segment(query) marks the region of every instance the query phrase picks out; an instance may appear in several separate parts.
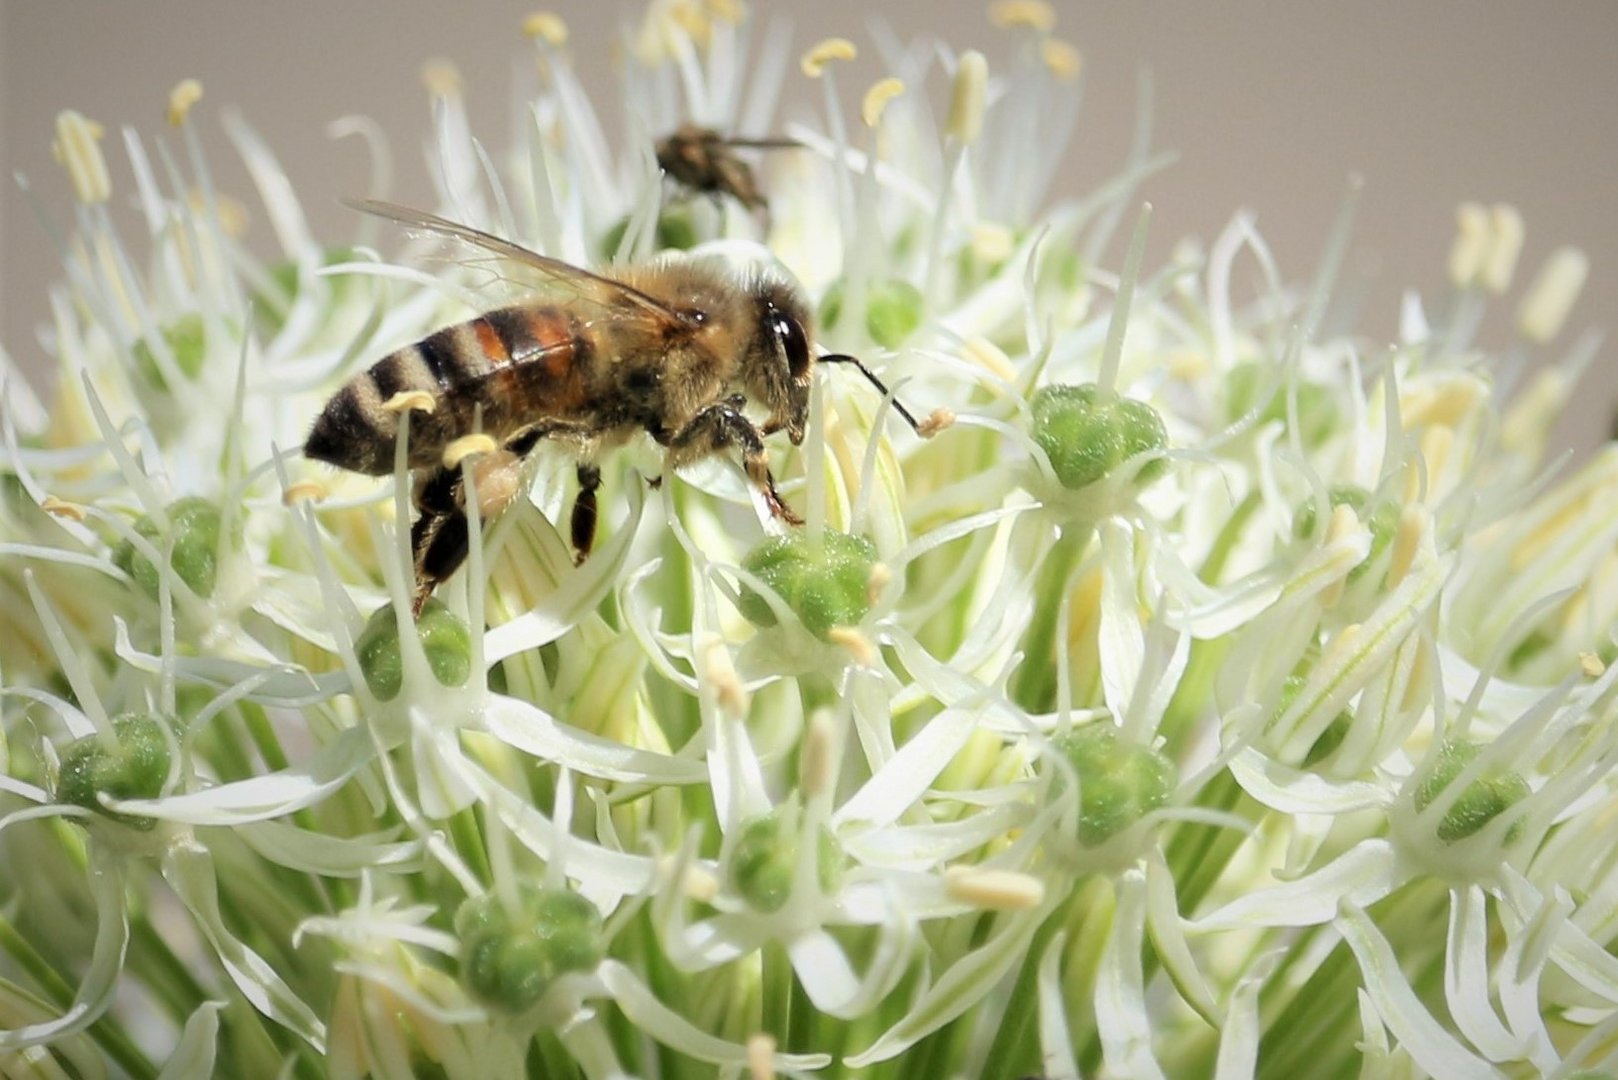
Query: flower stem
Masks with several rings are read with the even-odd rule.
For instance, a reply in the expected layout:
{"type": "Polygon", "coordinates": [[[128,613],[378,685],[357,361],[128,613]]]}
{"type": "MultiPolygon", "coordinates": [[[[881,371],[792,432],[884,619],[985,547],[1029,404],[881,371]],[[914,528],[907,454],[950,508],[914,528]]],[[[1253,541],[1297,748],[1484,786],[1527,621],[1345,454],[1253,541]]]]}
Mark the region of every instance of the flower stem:
{"type": "Polygon", "coordinates": [[[1025,640],[1024,658],[1012,681],[1012,697],[1017,704],[1033,712],[1047,712],[1053,705],[1055,682],[1055,665],[1066,660],[1056,653],[1054,635],[1061,604],[1070,591],[1073,572],[1094,531],[1092,526],[1087,524],[1077,527],[1063,527],[1060,536],[1042,561],[1037,591],[1038,599],[1025,640]]]}
{"type": "MultiPolygon", "coordinates": [[[[16,961],[37,983],[47,998],[64,1009],[70,1006],[75,996],[73,988],[62,979],[50,962],[33,948],[8,919],[0,914],[0,947],[16,961]]],[[[104,1015],[88,1028],[87,1033],[134,1080],[155,1080],[158,1070],[134,1043],[118,1023],[104,1015]]]]}

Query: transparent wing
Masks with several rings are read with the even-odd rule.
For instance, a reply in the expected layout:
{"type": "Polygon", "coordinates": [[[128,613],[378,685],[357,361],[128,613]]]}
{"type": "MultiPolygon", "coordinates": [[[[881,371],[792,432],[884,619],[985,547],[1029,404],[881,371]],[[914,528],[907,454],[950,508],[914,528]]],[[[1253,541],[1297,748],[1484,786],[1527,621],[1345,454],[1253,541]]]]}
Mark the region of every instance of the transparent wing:
{"type": "Polygon", "coordinates": [[[344,204],[354,209],[393,221],[413,230],[419,230],[461,241],[538,272],[546,281],[583,299],[610,308],[630,308],[642,315],[656,320],[690,324],[690,317],[626,283],[541,254],[473,227],[457,223],[428,212],[377,200],[345,200],[344,204]]]}

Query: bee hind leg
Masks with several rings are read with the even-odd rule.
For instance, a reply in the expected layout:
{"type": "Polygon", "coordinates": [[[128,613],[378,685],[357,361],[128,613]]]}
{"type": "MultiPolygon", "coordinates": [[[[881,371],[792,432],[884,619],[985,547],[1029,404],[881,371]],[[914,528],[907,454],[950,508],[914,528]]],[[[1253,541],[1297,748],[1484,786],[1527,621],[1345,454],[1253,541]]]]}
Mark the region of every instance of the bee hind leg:
{"type": "Polygon", "coordinates": [[[793,525],[800,525],[804,522],[780,497],[769,468],[761,430],[731,401],[720,401],[707,406],[698,412],[685,426],[667,439],[667,468],[676,468],[726,450],[733,445],[740,449],[744,469],[749,479],[760,492],[772,514],[793,525]]]}
{"type": "Polygon", "coordinates": [[[415,587],[412,610],[417,617],[437,585],[451,576],[466,558],[469,548],[469,537],[460,470],[440,467],[416,487],[415,500],[419,512],[411,532],[415,587]]]}
{"type": "Polygon", "coordinates": [[[592,464],[581,464],[576,468],[580,489],[572,508],[570,523],[570,534],[575,553],[575,565],[581,565],[588,557],[593,547],[598,517],[597,492],[601,485],[601,473],[599,468],[592,464]]]}
{"type": "MultiPolygon", "coordinates": [[[[437,468],[416,487],[415,501],[419,514],[412,528],[412,549],[415,579],[413,612],[418,615],[435,588],[457,571],[469,554],[470,531],[467,516],[463,474],[459,466],[437,468]]],[[[485,520],[495,517],[514,499],[519,487],[521,457],[503,449],[477,461],[472,467],[479,514],[485,520]]]]}

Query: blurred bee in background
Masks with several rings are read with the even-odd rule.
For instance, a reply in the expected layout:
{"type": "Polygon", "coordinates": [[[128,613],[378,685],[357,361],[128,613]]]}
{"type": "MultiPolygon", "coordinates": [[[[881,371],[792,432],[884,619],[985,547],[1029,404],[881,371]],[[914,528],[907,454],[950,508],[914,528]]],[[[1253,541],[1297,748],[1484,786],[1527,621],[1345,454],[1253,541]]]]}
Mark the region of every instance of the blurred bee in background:
{"type": "Polygon", "coordinates": [[[775,149],[798,148],[802,145],[787,138],[728,138],[711,129],[687,122],[656,144],[656,157],[659,166],[668,177],[690,192],[709,195],[718,200],[729,195],[750,211],[762,212],[767,224],[769,209],[750,166],[735,152],[739,149],[775,149]]]}
{"type": "MultiPolygon", "coordinates": [[[[486,435],[495,449],[476,459],[473,476],[481,516],[494,516],[520,493],[521,462],[541,440],[559,442],[577,458],[578,493],[571,512],[570,537],[580,562],[592,547],[597,522],[598,456],[644,431],[664,449],[665,467],[672,469],[736,447],[747,476],[773,515],[793,525],[802,522],[780,497],[767,462],[763,437],[784,429],[794,445],[804,438],[814,357],[809,306],[795,285],[773,275],[739,275],[705,262],[683,261],[627,265],[600,275],[429,213],[367,200],[349,205],[417,229],[462,241],[538,273],[549,295],[486,312],[392,352],[347,382],[326,404],[303,446],[306,457],[359,473],[380,476],[392,472],[401,411],[411,410],[407,463],[416,475],[414,499],[418,514],[412,530],[416,610],[465,560],[469,543],[463,479],[455,444],[469,436],[486,435]],[[743,413],[749,399],[769,411],[762,427],[743,413]]],[[[818,360],[853,364],[886,396],[886,388],[853,356],[829,355],[818,360]]],[[[896,404],[897,411],[918,431],[916,418],[896,404]]]]}

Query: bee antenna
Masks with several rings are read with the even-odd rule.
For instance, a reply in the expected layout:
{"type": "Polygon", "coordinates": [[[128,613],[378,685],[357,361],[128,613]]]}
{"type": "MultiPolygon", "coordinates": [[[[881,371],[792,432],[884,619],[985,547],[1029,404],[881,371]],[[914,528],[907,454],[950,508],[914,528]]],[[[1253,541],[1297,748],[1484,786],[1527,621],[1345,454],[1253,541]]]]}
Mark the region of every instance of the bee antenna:
{"type": "Polygon", "coordinates": [[[846,354],[826,354],[818,358],[818,363],[832,363],[849,364],[856,368],[884,397],[890,398],[894,410],[915,430],[918,435],[922,434],[920,424],[904,405],[892,396],[887,386],[856,357],[846,354]]]}

